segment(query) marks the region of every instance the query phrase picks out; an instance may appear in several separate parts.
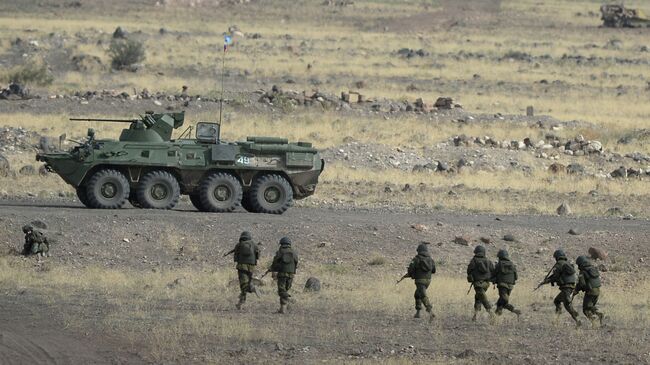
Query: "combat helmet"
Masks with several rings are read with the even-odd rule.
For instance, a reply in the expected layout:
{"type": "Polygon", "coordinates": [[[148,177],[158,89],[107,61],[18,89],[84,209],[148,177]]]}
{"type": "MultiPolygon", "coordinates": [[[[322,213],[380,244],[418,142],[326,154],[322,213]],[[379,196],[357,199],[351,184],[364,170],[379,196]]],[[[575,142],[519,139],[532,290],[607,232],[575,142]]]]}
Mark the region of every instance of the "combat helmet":
{"type": "Polygon", "coordinates": [[[252,236],[250,232],[248,231],[243,231],[240,236],[240,241],[251,240],[252,238],[252,236]]]}
{"type": "Polygon", "coordinates": [[[291,245],[292,243],[291,239],[290,238],[285,236],[286,237],[282,237],[279,242],[280,245],[291,245]]]}
{"type": "Polygon", "coordinates": [[[474,250],[474,254],[483,254],[483,256],[486,252],[486,250],[484,246],[480,245],[477,245],[474,250]]]}
{"type": "Polygon", "coordinates": [[[418,245],[417,249],[417,253],[419,254],[423,254],[428,252],[428,243],[424,242],[422,242],[418,245]]]}
{"type": "Polygon", "coordinates": [[[586,256],[582,255],[580,256],[578,256],[576,260],[576,264],[580,267],[582,267],[586,266],[590,263],[588,258],[586,256]]]}
{"type": "Polygon", "coordinates": [[[506,259],[510,256],[509,255],[508,251],[504,249],[500,249],[497,254],[497,257],[500,259],[506,259]]]}
{"type": "Polygon", "coordinates": [[[553,257],[557,260],[559,260],[561,258],[566,258],[566,256],[563,250],[559,249],[553,253],[553,257]]]}
{"type": "Polygon", "coordinates": [[[29,224],[22,226],[22,231],[25,233],[29,233],[27,232],[33,231],[33,226],[29,224]]]}

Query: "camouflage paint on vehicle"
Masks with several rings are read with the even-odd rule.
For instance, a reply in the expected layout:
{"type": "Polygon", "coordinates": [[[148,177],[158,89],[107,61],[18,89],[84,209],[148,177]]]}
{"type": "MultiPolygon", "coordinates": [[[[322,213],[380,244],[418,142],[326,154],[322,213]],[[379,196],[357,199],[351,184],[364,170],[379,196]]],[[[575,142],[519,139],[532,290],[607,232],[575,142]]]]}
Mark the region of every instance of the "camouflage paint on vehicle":
{"type": "Polygon", "coordinates": [[[149,112],[135,120],[93,119],[93,121],[130,123],[129,128],[123,130],[118,140],[96,139],[93,130],[89,128],[87,140],[66,152],[37,154],[36,160],[45,162],[46,168],[62,177],[65,182],[75,187],[81,203],[94,208],[120,208],[127,200],[137,207],[169,209],[176,205],[179,194],[186,194],[197,208],[203,211],[224,212],[231,211],[240,205],[253,212],[282,214],[291,205],[294,199],[302,199],[314,194],[324,163],[316,149],[308,142],[289,143],[288,139],[273,137],[249,137],[244,141],[229,143],[220,140],[220,125],[216,123],[197,123],[195,138],[171,139],[172,132],[183,125],[185,113],[168,113],[154,114],[149,112]]]}

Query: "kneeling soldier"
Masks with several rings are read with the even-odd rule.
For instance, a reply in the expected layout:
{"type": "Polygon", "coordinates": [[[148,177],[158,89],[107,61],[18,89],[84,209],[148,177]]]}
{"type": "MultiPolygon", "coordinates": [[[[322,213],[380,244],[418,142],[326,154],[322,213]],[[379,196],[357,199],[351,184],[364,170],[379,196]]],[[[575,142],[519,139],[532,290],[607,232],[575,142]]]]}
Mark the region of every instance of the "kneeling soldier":
{"type": "Polygon", "coordinates": [[[581,291],[585,292],[583,303],[583,314],[594,324],[597,317],[601,325],[603,320],[604,315],[597,309],[597,304],[600,293],[601,284],[599,271],[590,261],[586,256],[579,256],[576,260],[579,270],[578,284],[574,290],[574,296],[581,291]]]}
{"type": "Polygon", "coordinates": [[[298,264],[298,255],[293,250],[291,246],[291,241],[289,237],[284,237],[279,241],[280,247],[276,253],[269,271],[273,272],[277,272],[277,278],[278,294],[280,298],[280,306],[278,313],[285,314],[285,308],[290,298],[289,290],[291,289],[292,283],[298,264]]]}
{"type": "Polygon", "coordinates": [[[502,311],[504,308],[514,313],[519,317],[522,311],[515,309],[513,305],[509,303],[509,297],[518,278],[515,264],[509,259],[509,254],[504,248],[498,251],[497,256],[499,260],[495,266],[495,274],[493,282],[498,286],[499,298],[496,304],[496,308],[495,315],[501,315],[502,311]]]}
{"type": "Polygon", "coordinates": [[[40,256],[47,256],[49,251],[49,243],[47,237],[43,233],[39,231],[34,229],[32,225],[26,225],[22,227],[22,230],[25,235],[25,240],[23,248],[22,254],[26,256],[29,255],[38,255],[40,261],[40,256]]]}
{"type": "Polygon", "coordinates": [[[486,291],[490,287],[490,282],[494,275],[494,266],[492,262],[485,257],[486,253],[485,247],[478,245],[474,250],[474,256],[470,262],[467,269],[467,280],[471,283],[475,291],[474,314],[471,321],[476,321],[479,310],[480,312],[482,305],[491,317],[492,317],[491,305],[487,298],[486,291]]]}
{"type": "Polygon", "coordinates": [[[413,278],[416,288],[414,295],[416,312],[413,318],[419,318],[423,303],[430,316],[431,321],[435,316],[432,310],[432,306],[427,296],[426,292],[431,282],[431,277],[436,271],[435,263],[428,250],[428,244],[422,242],[417,248],[417,254],[412,260],[408,268],[407,277],[413,278]]]}

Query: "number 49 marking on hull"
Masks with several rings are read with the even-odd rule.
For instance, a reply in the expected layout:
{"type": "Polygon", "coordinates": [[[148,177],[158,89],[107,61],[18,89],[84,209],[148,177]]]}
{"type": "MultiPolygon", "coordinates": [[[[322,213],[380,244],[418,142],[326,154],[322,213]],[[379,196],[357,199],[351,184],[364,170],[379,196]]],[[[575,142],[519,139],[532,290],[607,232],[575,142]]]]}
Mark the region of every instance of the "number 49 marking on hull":
{"type": "Polygon", "coordinates": [[[236,161],[238,163],[236,164],[245,165],[250,165],[251,161],[250,162],[250,157],[246,156],[239,156],[236,161]]]}

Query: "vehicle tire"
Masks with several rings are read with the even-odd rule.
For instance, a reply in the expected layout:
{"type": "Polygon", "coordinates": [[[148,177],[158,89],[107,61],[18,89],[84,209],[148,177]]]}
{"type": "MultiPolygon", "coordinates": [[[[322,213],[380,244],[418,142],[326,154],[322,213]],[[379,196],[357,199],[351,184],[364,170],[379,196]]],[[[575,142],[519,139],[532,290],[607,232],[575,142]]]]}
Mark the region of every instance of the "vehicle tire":
{"type": "Polygon", "coordinates": [[[147,173],[140,181],[136,189],[137,200],[142,207],[146,209],[172,209],[178,203],[180,196],[180,187],[176,178],[170,172],[159,170],[147,173]]]}
{"type": "Polygon", "coordinates": [[[136,192],[135,191],[131,191],[131,192],[128,199],[129,203],[135,208],[142,208],[142,206],[139,201],[138,201],[136,192]]]}
{"type": "Polygon", "coordinates": [[[201,183],[199,190],[200,203],[206,211],[215,212],[231,212],[241,204],[242,196],[242,186],[237,178],[230,174],[222,172],[216,172],[207,176],[201,183]]]}
{"type": "Polygon", "coordinates": [[[111,169],[103,169],[94,173],[86,185],[86,196],[89,207],[101,209],[115,209],[123,207],[130,194],[130,187],[127,179],[121,172],[111,169]]]}
{"type": "Polygon", "coordinates": [[[197,193],[193,193],[195,194],[190,194],[189,197],[190,200],[193,205],[198,211],[205,212],[206,210],[203,206],[202,201],[201,203],[200,195],[197,193]]]}
{"type": "Polygon", "coordinates": [[[85,184],[80,186],[76,188],[76,193],[79,200],[83,205],[87,207],[91,207],[87,197],[87,190],[85,184]]]}
{"type": "Polygon", "coordinates": [[[250,204],[255,212],[271,214],[283,214],[293,203],[293,191],[288,181],[280,175],[273,174],[263,175],[256,179],[251,188],[250,193],[250,204]]]}

